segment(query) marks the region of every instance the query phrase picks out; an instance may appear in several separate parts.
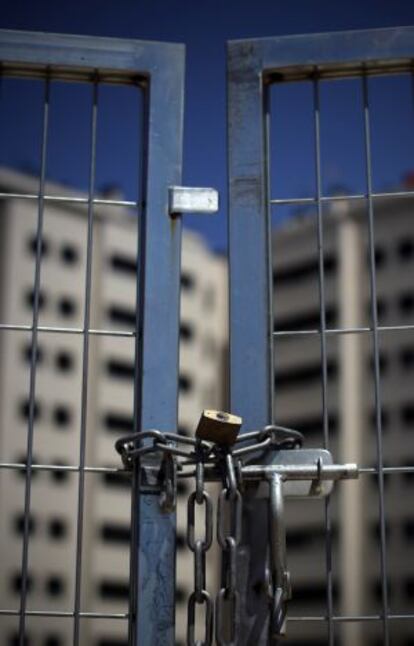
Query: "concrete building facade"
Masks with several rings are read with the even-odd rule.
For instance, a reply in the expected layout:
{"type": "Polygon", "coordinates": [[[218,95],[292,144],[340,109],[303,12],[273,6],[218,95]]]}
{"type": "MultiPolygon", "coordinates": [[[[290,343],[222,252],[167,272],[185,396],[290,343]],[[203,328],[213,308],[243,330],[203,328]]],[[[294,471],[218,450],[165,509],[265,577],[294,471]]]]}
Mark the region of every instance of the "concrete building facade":
{"type": "MultiPolygon", "coordinates": [[[[336,461],[356,461],[364,467],[375,467],[377,452],[370,305],[367,214],[363,202],[349,201],[324,207],[325,308],[327,328],[327,402],[330,448],[336,461]]],[[[89,399],[86,463],[91,466],[115,466],[120,464],[112,446],[118,436],[132,430],[134,340],[130,334],[134,326],[136,259],[136,221],[119,208],[96,207],[93,262],[92,329],[125,331],[126,336],[91,335],[89,399]]],[[[323,446],[319,293],[316,219],[312,212],[273,230],[275,422],[303,431],[307,447],[323,446]]],[[[381,386],[381,415],[385,465],[393,467],[414,466],[412,377],[414,372],[414,291],[412,284],[414,253],[413,201],[408,198],[376,200],[374,213],[381,386]]],[[[185,233],[183,243],[179,431],[191,435],[203,407],[223,408],[225,384],[223,369],[227,336],[226,268],[223,260],[213,255],[196,235],[185,233]]],[[[375,475],[363,475],[358,482],[338,483],[329,506],[332,540],[333,614],[375,617],[381,615],[378,485],[375,475]]],[[[73,608],[78,474],[43,472],[33,476],[28,608],[64,611],[73,608]]],[[[111,474],[87,474],[86,490],[82,609],[94,612],[125,614],[128,601],[129,485],[127,478],[111,474]]],[[[78,463],[82,350],[82,335],[40,331],[39,338],[34,454],[37,463],[78,463]]],[[[294,595],[289,610],[287,646],[319,646],[326,643],[326,621],[294,621],[294,617],[326,616],[327,561],[324,502],[292,501],[287,502],[288,558],[294,595]]],[[[78,329],[82,327],[85,270],[86,224],[84,207],[49,202],[46,206],[42,264],[40,325],[78,329]]],[[[1,201],[0,322],[31,326],[36,216],[36,204],[22,198],[1,201]]],[[[31,332],[2,329],[0,335],[0,461],[21,463],[25,460],[31,332]]],[[[411,613],[414,584],[414,518],[410,496],[414,481],[410,472],[385,475],[385,501],[390,612],[395,615],[411,613]]],[[[16,471],[0,469],[0,548],[2,556],[0,606],[18,611],[19,597],[24,477],[16,471]]],[[[185,505],[178,508],[177,644],[185,644],[186,601],[193,577],[192,557],[185,548],[185,505]]],[[[30,616],[27,623],[30,646],[63,646],[71,641],[72,618],[42,618],[30,616]]],[[[121,619],[82,619],[82,645],[126,646],[126,622],[121,619]]],[[[380,620],[335,624],[335,643],[342,646],[376,646],[382,643],[380,620]]],[[[390,622],[393,646],[411,646],[414,642],[412,622],[394,619],[390,622]]],[[[33,193],[37,187],[31,180],[10,172],[1,174],[4,190],[33,193]]],[[[6,646],[17,643],[18,618],[0,616],[0,632],[6,646]]],[[[48,186],[48,192],[63,191],[62,187],[48,186]]],[[[181,485],[184,503],[189,491],[181,485]]],[[[212,587],[216,568],[211,567],[212,587]]]]}
{"type": "MultiPolygon", "coordinates": [[[[373,366],[373,338],[372,334],[367,211],[363,201],[343,201],[324,207],[323,217],[326,326],[334,332],[327,333],[327,404],[330,447],[336,461],[355,461],[364,467],[376,467],[377,448],[373,366]],[[354,328],[366,328],[363,332],[349,333],[354,328]],[[348,328],[348,334],[338,333],[340,328],[348,328]]],[[[277,423],[299,429],[304,433],[307,447],[323,446],[323,436],[319,277],[316,214],[308,213],[274,230],[273,255],[275,342],[275,407],[277,423]],[[301,332],[293,335],[285,331],[301,332]]],[[[409,198],[388,198],[375,201],[374,215],[378,321],[382,433],[384,466],[414,466],[412,377],[414,373],[414,338],[412,329],[386,329],[414,324],[414,291],[412,285],[412,272],[414,268],[414,227],[412,217],[413,200],[409,198]]],[[[335,616],[379,616],[381,612],[381,592],[378,483],[375,475],[362,475],[358,481],[337,484],[328,509],[332,524],[332,542],[333,612],[335,616]]],[[[293,596],[290,613],[297,616],[326,616],[327,557],[326,553],[325,508],[323,502],[288,502],[288,557],[292,572],[293,596]]],[[[409,495],[414,481],[410,472],[385,475],[385,510],[387,533],[387,573],[390,613],[396,615],[412,612],[414,563],[413,554],[413,513],[409,495]]],[[[336,643],[348,646],[383,644],[381,621],[368,621],[335,624],[336,643]]],[[[326,643],[326,623],[306,621],[290,623],[288,644],[296,646],[326,643]]],[[[392,643],[404,646],[414,643],[413,622],[391,620],[392,643]]]]}
{"type": "MultiPolygon", "coordinates": [[[[39,332],[34,439],[34,463],[76,465],[79,461],[79,438],[82,363],[82,334],[64,333],[60,329],[82,330],[86,255],[86,209],[82,205],[45,202],[39,325],[59,329],[39,332]]],[[[134,345],[132,333],[135,323],[137,218],[118,207],[96,206],[94,227],[91,329],[123,332],[127,335],[90,335],[86,462],[87,466],[121,466],[113,445],[117,437],[132,431],[133,407],[134,345]]],[[[226,339],[226,271],[223,259],[214,255],[197,235],[186,231],[183,236],[182,273],[179,433],[192,434],[203,408],[221,408],[224,374],[220,371],[226,339]]],[[[33,472],[30,528],[28,609],[64,612],[73,609],[78,473],[33,472]]],[[[127,612],[128,602],[130,487],[128,478],[114,474],[86,474],[82,592],[82,611],[121,614],[127,612]]],[[[35,201],[22,199],[1,200],[1,257],[0,318],[2,323],[31,326],[37,209],[35,201]]],[[[24,330],[2,330],[0,336],[0,446],[1,462],[24,463],[26,450],[31,333],[24,330]]],[[[13,610],[19,609],[20,576],[25,480],[23,472],[0,469],[0,486],[2,575],[0,579],[0,606],[13,610]]],[[[185,643],[186,603],[193,581],[193,560],[184,543],[186,487],[182,486],[178,511],[177,594],[177,644],[185,643]]],[[[27,646],[64,646],[71,643],[72,618],[41,618],[29,616],[27,620],[27,646]]],[[[128,644],[125,619],[81,619],[81,644],[98,646],[119,646],[128,644]]],[[[37,193],[37,181],[5,170],[1,175],[2,190],[16,193],[37,193]]],[[[1,642],[8,646],[18,642],[18,617],[0,616],[1,642]]],[[[67,188],[49,185],[45,193],[71,195],[67,188]]]]}

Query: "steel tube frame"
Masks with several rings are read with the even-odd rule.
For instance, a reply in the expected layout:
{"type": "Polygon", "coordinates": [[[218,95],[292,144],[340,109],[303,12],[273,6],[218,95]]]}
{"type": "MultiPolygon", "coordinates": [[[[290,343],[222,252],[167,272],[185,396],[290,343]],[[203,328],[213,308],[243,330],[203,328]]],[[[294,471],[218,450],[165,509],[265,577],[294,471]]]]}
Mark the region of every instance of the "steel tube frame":
{"type": "MultiPolygon", "coordinates": [[[[414,27],[233,41],[228,44],[228,156],[229,190],[230,330],[230,394],[231,410],[244,418],[244,430],[262,427],[273,422],[273,342],[276,337],[290,332],[273,333],[270,233],[270,210],[272,204],[302,201],[271,199],[268,177],[269,171],[268,139],[269,133],[268,86],[274,82],[358,76],[411,71],[414,48],[414,27]]],[[[265,558],[260,537],[251,526],[262,527],[266,524],[265,512],[253,501],[253,505],[246,504],[246,528],[239,554],[240,566],[244,574],[240,578],[240,634],[244,636],[243,644],[266,644],[268,632],[268,607],[265,592],[257,592],[265,578],[265,558]]],[[[303,333],[321,334],[322,367],[321,380],[326,392],[325,357],[325,334],[367,331],[372,333],[376,353],[378,326],[374,309],[372,325],[365,330],[327,330],[325,323],[323,274],[321,274],[320,329],[303,333]]],[[[321,204],[331,199],[321,195],[319,148],[319,112],[317,86],[315,86],[315,125],[317,144],[315,161],[318,172],[315,195],[303,201],[315,203],[318,208],[318,231],[320,268],[323,242],[321,204]]],[[[382,615],[384,643],[388,644],[388,616],[386,582],[386,542],[382,535],[381,546],[382,615]]],[[[326,557],[328,642],[332,646],[334,642],[332,599],[331,556],[328,536],[326,557]]],[[[377,466],[379,477],[380,515],[383,526],[384,514],[382,478],[384,471],[382,460],[379,412],[377,418],[377,466]]],[[[368,184],[366,195],[353,197],[368,200],[371,248],[373,239],[372,210],[373,188],[368,184]]],[[[324,443],[330,441],[324,402],[324,443]]],[[[329,509],[327,509],[326,528],[329,535],[329,509]]],[[[377,402],[379,402],[379,379],[376,379],[377,402]]],[[[375,268],[371,264],[371,276],[375,277],[375,268]]],[[[369,162],[369,136],[365,135],[368,141],[367,156],[369,162]]]]}
{"type": "MultiPolygon", "coordinates": [[[[163,432],[177,427],[179,310],[181,218],[170,219],[168,211],[168,186],[181,185],[185,51],[183,45],[127,40],[22,32],[2,30],[0,34],[0,58],[3,74],[47,79],[47,83],[56,79],[94,83],[105,82],[136,85],[143,88],[146,106],[144,176],[142,180],[142,212],[139,219],[138,254],[138,302],[136,323],[135,424],[137,429],[156,427],[163,432]]],[[[173,645],[175,614],[175,514],[161,514],[157,497],[140,494],[138,479],[134,478],[132,502],[131,585],[132,590],[129,614],[129,643],[133,646],[173,645]]],[[[89,333],[106,334],[106,332],[89,330],[90,275],[88,271],[85,288],[85,320],[82,330],[55,329],[51,331],[80,333],[84,338],[81,440],[79,466],[79,480],[75,599],[74,610],[67,615],[74,617],[73,645],[79,644],[79,622],[86,614],[81,607],[82,545],[84,502],[84,477],[89,468],[85,466],[85,448],[89,333]]],[[[36,362],[32,358],[31,373],[28,462],[26,468],[26,518],[30,509],[30,489],[32,469],[33,411],[35,392],[36,362]]],[[[25,584],[29,554],[29,535],[25,526],[23,546],[22,597],[20,612],[20,644],[24,645],[25,619],[27,615],[25,584]]],[[[94,197],[94,153],[92,149],[88,203],[88,258],[91,263],[93,206],[102,202],[94,197]]],[[[35,303],[33,325],[29,326],[35,342],[40,329],[37,318],[41,260],[39,236],[36,264],[35,303]]],[[[39,200],[39,227],[41,231],[43,202],[59,198],[45,196],[43,171],[39,196],[24,196],[39,200]]],[[[96,129],[97,105],[95,96],[92,135],[96,129]]],[[[42,159],[42,170],[46,153],[46,121],[42,159]]],[[[23,326],[3,325],[2,329],[18,330],[23,326]]]]}

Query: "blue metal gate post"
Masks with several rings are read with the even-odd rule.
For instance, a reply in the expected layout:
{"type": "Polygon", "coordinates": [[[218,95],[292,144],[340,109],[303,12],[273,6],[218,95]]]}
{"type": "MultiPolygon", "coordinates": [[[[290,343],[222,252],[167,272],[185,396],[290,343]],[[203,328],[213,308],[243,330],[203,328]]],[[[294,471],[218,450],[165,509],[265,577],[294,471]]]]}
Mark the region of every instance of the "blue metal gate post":
{"type": "MultiPolygon", "coordinates": [[[[243,431],[261,428],[272,421],[272,338],[269,215],[267,180],[267,130],[264,106],[265,102],[261,62],[254,47],[241,43],[229,43],[228,60],[228,122],[229,208],[230,338],[230,404],[232,412],[243,417],[243,431]]],[[[264,585],[266,560],[266,518],[264,510],[260,511],[257,499],[252,506],[244,498],[244,515],[246,523],[242,544],[239,550],[240,593],[239,644],[267,644],[267,605],[264,585]]]]}
{"type": "MultiPolygon", "coordinates": [[[[181,184],[184,84],[184,47],[177,45],[163,45],[153,59],[155,73],[150,77],[147,92],[147,138],[144,163],[143,214],[140,222],[138,246],[139,273],[137,295],[136,374],[135,420],[136,430],[155,428],[162,431],[176,431],[178,404],[178,360],[181,238],[181,223],[179,218],[171,219],[169,214],[168,187],[181,184]]],[[[176,519],[174,514],[161,513],[158,497],[141,492],[137,466],[135,467],[132,501],[131,584],[129,643],[133,646],[173,645],[175,620],[175,553],[176,519]]]]}

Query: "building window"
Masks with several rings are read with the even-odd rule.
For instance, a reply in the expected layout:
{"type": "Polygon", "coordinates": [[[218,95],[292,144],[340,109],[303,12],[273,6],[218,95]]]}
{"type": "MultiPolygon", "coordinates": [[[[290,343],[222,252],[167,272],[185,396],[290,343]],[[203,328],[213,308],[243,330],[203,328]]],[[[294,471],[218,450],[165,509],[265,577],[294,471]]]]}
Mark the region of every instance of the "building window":
{"type": "MultiPolygon", "coordinates": [[[[301,432],[307,437],[320,435],[322,438],[323,432],[323,417],[318,415],[304,419],[292,420],[283,420],[277,422],[280,426],[299,430],[301,432]]],[[[333,413],[328,415],[328,428],[330,434],[335,434],[338,429],[338,418],[336,414],[333,413]]]]}
{"type": "MultiPolygon", "coordinates": [[[[372,593],[372,595],[377,602],[381,602],[382,598],[382,585],[381,581],[378,580],[373,583],[371,587],[372,593]]],[[[389,598],[392,598],[393,594],[393,586],[389,583],[391,582],[387,581],[388,594],[389,598]]]]}
{"type": "Polygon", "coordinates": [[[58,518],[52,518],[48,523],[47,528],[48,534],[51,539],[56,540],[61,540],[67,536],[68,530],[66,521],[58,518]]]}
{"type": "Polygon", "coordinates": [[[183,341],[190,341],[193,339],[194,335],[194,329],[192,325],[190,323],[182,322],[180,325],[180,339],[183,341]]]}
{"type": "Polygon", "coordinates": [[[186,589],[182,586],[178,586],[176,587],[175,596],[175,600],[177,604],[182,604],[186,601],[188,593],[186,589]]]}
{"type": "Polygon", "coordinates": [[[124,600],[122,599],[128,600],[130,587],[128,581],[119,581],[110,579],[106,579],[101,581],[98,585],[98,590],[99,596],[103,599],[124,600]]]}
{"type": "Polygon", "coordinates": [[[117,433],[122,432],[132,432],[134,429],[134,421],[132,416],[125,415],[121,413],[113,412],[109,412],[104,415],[103,422],[104,426],[108,431],[117,433]]]}
{"type": "Polygon", "coordinates": [[[414,368],[414,347],[409,347],[407,346],[400,351],[399,358],[402,368],[406,370],[410,370],[414,368]]]}
{"type": "MultiPolygon", "coordinates": [[[[36,256],[37,249],[37,245],[38,235],[33,234],[28,238],[27,245],[28,250],[31,255],[36,256]]],[[[43,237],[41,244],[41,256],[47,256],[49,252],[49,243],[47,238],[43,237]]]]}
{"type": "MultiPolygon", "coordinates": [[[[34,308],[34,290],[32,289],[28,289],[25,293],[24,300],[25,298],[26,307],[30,309],[34,308]]],[[[43,309],[43,308],[46,304],[46,300],[47,300],[44,292],[40,288],[38,296],[38,304],[39,310],[43,309]]]]}
{"type": "Polygon", "coordinates": [[[176,546],[178,551],[182,551],[185,550],[186,546],[186,537],[184,533],[179,531],[177,531],[176,540],[176,546]]]}
{"type": "MultiPolygon", "coordinates": [[[[318,583],[303,583],[302,585],[298,584],[295,587],[295,598],[298,603],[314,604],[315,603],[324,603],[326,599],[326,585],[323,583],[318,583]]],[[[334,600],[338,601],[338,587],[336,583],[334,583],[332,591],[334,600]]]]}
{"type": "Polygon", "coordinates": [[[403,261],[407,261],[414,257],[414,241],[408,238],[402,238],[398,243],[397,247],[397,251],[399,258],[403,261]]]}
{"type": "Polygon", "coordinates": [[[70,265],[76,264],[79,258],[78,249],[73,245],[69,243],[63,243],[60,249],[60,257],[63,263],[70,265]]]}
{"type": "MultiPolygon", "coordinates": [[[[371,532],[372,538],[376,541],[380,541],[381,531],[380,523],[377,521],[378,522],[374,522],[371,526],[371,532]]],[[[387,539],[390,538],[391,533],[391,529],[389,524],[387,521],[385,528],[385,534],[387,539]]]]}
{"type": "MultiPolygon", "coordinates": [[[[24,345],[22,349],[22,355],[25,362],[29,363],[31,362],[32,354],[32,345],[33,344],[29,343],[25,345],[24,345]]],[[[42,363],[42,362],[44,358],[44,353],[43,349],[41,345],[37,344],[36,353],[36,361],[38,364],[42,363]]]]}
{"type": "Polygon", "coordinates": [[[195,286],[195,278],[193,274],[186,271],[183,271],[181,275],[181,287],[183,291],[188,291],[192,290],[195,286]]]}
{"type": "Polygon", "coordinates": [[[105,485],[112,488],[117,489],[125,489],[129,490],[131,486],[130,475],[128,472],[122,472],[120,473],[105,473],[102,478],[105,485]]]}
{"type": "Polygon", "coordinates": [[[101,526],[100,532],[101,538],[104,542],[111,543],[120,543],[122,544],[129,543],[130,537],[130,527],[127,525],[116,523],[106,523],[101,526]]]}
{"type": "Polygon", "coordinates": [[[113,270],[117,271],[124,274],[128,274],[135,277],[137,273],[137,262],[135,258],[131,257],[119,253],[115,253],[109,258],[109,263],[113,270]]]}
{"type": "Polygon", "coordinates": [[[179,379],[179,390],[182,392],[186,393],[190,392],[193,386],[192,381],[192,380],[189,376],[184,374],[180,374],[179,379]]]}
{"type": "Polygon", "coordinates": [[[115,359],[109,359],[106,363],[106,371],[108,375],[112,378],[124,380],[133,380],[135,373],[135,367],[133,362],[126,361],[115,359]]]}
{"type": "Polygon", "coordinates": [[[135,310],[131,308],[127,308],[120,306],[110,306],[107,312],[108,319],[113,323],[128,326],[135,327],[136,321],[136,314],[135,310]]]}
{"type": "Polygon", "coordinates": [[[20,639],[19,632],[14,632],[16,633],[11,634],[8,642],[9,646],[27,646],[31,646],[32,642],[31,637],[27,635],[23,638],[23,645],[20,639]]]}
{"type": "MultiPolygon", "coordinates": [[[[273,282],[276,289],[281,286],[294,284],[294,285],[303,280],[316,279],[319,274],[319,264],[318,259],[313,258],[286,268],[274,268],[273,273],[273,282]]],[[[324,259],[324,276],[326,277],[331,274],[335,273],[337,266],[337,259],[331,255],[327,255],[324,259]]]]}
{"type": "MultiPolygon", "coordinates": [[[[68,480],[69,476],[69,471],[63,470],[51,470],[50,472],[50,476],[55,483],[60,484],[68,480]]],[[[54,460],[52,460],[52,464],[54,464],[60,466],[64,466],[66,465],[57,459],[54,460]]]]}
{"type": "Polygon", "coordinates": [[[414,404],[410,403],[403,405],[400,412],[402,424],[406,426],[411,427],[414,423],[414,404]]]}
{"type": "MultiPolygon", "coordinates": [[[[20,403],[19,408],[19,412],[21,417],[26,420],[29,418],[30,404],[29,400],[26,399],[20,403]]],[[[42,410],[40,405],[38,401],[35,401],[33,408],[33,420],[37,420],[40,418],[42,410]]]]}
{"type": "Polygon", "coordinates": [[[375,264],[377,269],[381,267],[385,264],[386,258],[386,253],[384,249],[380,247],[376,247],[375,250],[375,264]]]}
{"type": "MultiPolygon", "coordinates": [[[[379,366],[381,373],[385,374],[388,368],[389,362],[388,358],[385,354],[381,353],[380,352],[379,359],[379,366]]],[[[375,367],[374,357],[370,356],[368,360],[368,368],[371,373],[374,373],[375,367]]]]}
{"type": "Polygon", "coordinates": [[[404,585],[405,595],[407,599],[407,600],[411,602],[414,594],[414,577],[410,577],[405,579],[404,585]]]}
{"type": "MultiPolygon", "coordinates": [[[[320,313],[318,309],[313,311],[305,312],[297,314],[280,317],[276,314],[274,325],[274,330],[294,331],[304,329],[320,329],[320,313]]],[[[325,311],[325,321],[328,328],[336,325],[337,316],[337,312],[336,308],[332,306],[328,306],[325,311]]]]}
{"type": "Polygon", "coordinates": [[[60,596],[64,593],[65,587],[65,583],[63,579],[57,575],[53,575],[48,577],[45,584],[46,593],[50,596],[54,597],[56,596],[60,596]]]}
{"type": "MultiPolygon", "coordinates": [[[[404,482],[404,485],[412,485],[414,482],[414,472],[412,471],[406,471],[408,472],[403,472],[401,473],[401,477],[404,482]]],[[[414,465],[414,455],[410,456],[409,456],[401,463],[400,467],[405,467],[409,465],[414,465]]]]}
{"type": "MultiPolygon", "coordinates": [[[[294,368],[294,367],[281,371],[276,372],[274,381],[276,390],[279,390],[283,388],[296,388],[305,386],[309,386],[313,382],[322,380],[322,372],[321,365],[318,363],[310,365],[294,368]]],[[[337,363],[331,360],[327,364],[327,377],[332,379],[337,377],[338,370],[337,363]]]]}
{"type": "Polygon", "coordinates": [[[61,350],[57,353],[55,357],[55,363],[57,370],[64,372],[68,372],[73,369],[74,363],[74,359],[72,354],[66,351],[61,350]]]}
{"type": "MultiPolygon", "coordinates": [[[[390,418],[389,412],[387,409],[383,408],[381,411],[381,425],[382,431],[386,431],[388,429],[390,418]]],[[[371,411],[370,416],[370,422],[372,430],[376,431],[377,425],[377,416],[375,408],[371,411]]]]}
{"type": "Polygon", "coordinates": [[[65,296],[60,299],[58,303],[58,311],[62,317],[67,318],[74,316],[76,312],[77,308],[75,300],[69,296],[65,296]]]}
{"type": "Polygon", "coordinates": [[[59,635],[55,634],[50,634],[45,637],[44,646],[62,646],[63,643],[62,639],[59,635]]]}
{"type": "Polygon", "coordinates": [[[414,309],[414,294],[409,292],[407,292],[400,295],[398,303],[399,303],[399,308],[402,315],[411,313],[414,309]]]}
{"type": "Polygon", "coordinates": [[[183,481],[184,480],[179,480],[177,484],[177,495],[179,496],[183,496],[187,494],[189,494],[189,485],[188,483],[183,481]]]}
{"type": "Polygon", "coordinates": [[[66,405],[60,404],[55,407],[52,414],[53,420],[54,425],[59,429],[63,429],[67,428],[70,424],[72,420],[72,415],[70,410],[66,405]]]}
{"type": "MultiPolygon", "coordinates": [[[[13,592],[17,594],[20,594],[22,587],[22,578],[21,573],[15,573],[12,578],[10,586],[13,592]]],[[[27,592],[30,593],[34,587],[34,583],[33,576],[28,572],[26,579],[27,592]]]]}
{"type": "MultiPolygon", "coordinates": [[[[27,458],[26,454],[21,454],[21,455],[17,457],[16,462],[18,464],[22,464],[26,465],[27,463],[27,458]]],[[[16,469],[16,474],[21,477],[24,478],[26,477],[26,469],[18,469],[17,471],[16,469]]],[[[38,464],[38,460],[36,455],[32,453],[32,464],[38,464]]],[[[31,478],[33,478],[37,477],[39,472],[37,470],[33,470],[31,473],[31,478]]]]}
{"type": "Polygon", "coordinates": [[[402,530],[404,538],[406,541],[411,542],[414,540],[414,519],[410,519],[405,521],[402,525],[402,530]]]}
{"type": "MultiPolygon", "coordinates": [[[[25,517],[23,513],[15,516],[13,526],[14,524],[14,529],[17,534],[22,535],[24,531],[25,517]]],[[[30,515],[29,518],[28,527],[29,535],[31,535],[35,532],[36,528],[36,521],[33,515],[30,515]]]]}

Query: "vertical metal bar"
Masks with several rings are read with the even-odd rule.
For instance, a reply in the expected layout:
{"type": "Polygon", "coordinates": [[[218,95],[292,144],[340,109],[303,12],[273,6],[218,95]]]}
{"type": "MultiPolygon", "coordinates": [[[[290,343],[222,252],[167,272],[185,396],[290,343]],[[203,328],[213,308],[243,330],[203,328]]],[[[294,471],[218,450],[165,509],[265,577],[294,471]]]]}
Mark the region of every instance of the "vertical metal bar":
{"type": "MultiPolygon", "coordinates": [[[[317,199],[317,236],[319,291],[320,319],[320,339],[322,390],[323,429],[324,447],[329,450],[329,431],[328,398],[327,348],[326,337],[326,313],[325,292],[323,226],[323,208],[321,199],[322,195],[321,164],[320,129],[320,89],[319,80],[315,77],[313,81],[314,132],[315,142],[316,195],[317,199]]],[[[333,607],[332,555],[331,532],[330,500],[328,496],[325,500],[325,554],[327,585],[327,607],[328,629],[328,640],[329,646],[333,646],[334,642],[333,607]]]]}
{"type": "Polygon", "coordinates": [[[80,430],[79,467],[77,518],[76,553],[74,613],[73,640],[74,646],[78,646],[80,637],[80,611],[81,599],[82,565],[83,532],[84,518],[85,476],[86,429],[87,425],[89,345],[89,336],[91,301],[92,275],[93,229],[93,218],[94,206],[93,201],[95,188],[96,154],[97,121],[98,111],[98,81],[96,78],[93,85],[91,121],[90,165],[89,176],[87,227],[86,272],[85,281],[84,304],[83,339],[82,376],[80,430]]]}
{"type": "MultiPolygon", "coordinates": [[[[154,61],[154,67],[162,66],[163,75],[152,75],[149,81],[146,125],[148,130],[146,147],[144,207],[139,230],[139,295],[137,318],[136,375],[136,429],[155,428],[165,432],[177,428],[178,388],[179,298],[180,280],[181,218],[170,219],[168,212],[168,186],[181,183],[184,81],[184,49],[177,46],[174,54],[166,61],[154,61]]],[[[137,469],[133,481],[132,503],[131,586],[129,641],[130,646],[174,645],[175,615],[175,558],[176,522],[175,513],[162,513],[157,496],[145,494],[141,489],[137,469]]]]}
{"type": "Polygon", "coordinates": [[[362,80],[364,124],[367,200],[368,212],[368,228],[371,304],[372,338],[372,345],[374,356],[374,385],[377,452],[380,528],[380,558],[383,624],[383,632],[384,646],[389,646],[388,598],[387,579],[387,565],[386,542],[384,488],[381,404],[380,372],[379,357],[379,345],[376,279],[374,228],[374,216],[372,192],[372,169],[369,96],[367,75],[364,74],[362,80]]]}
{"type": "Polygon", "coordinates": [[[27,447],[27,463],[25,485],[24,516],[22,558],[20,610],[19,609],[19,646],[26,644],[25,631],[27,596],[29,541],[29,529],[31,494],[32,462],[33,458],[34,424],[38,338],[39,302],[41,271],[41,262],[43,243],[44,202],[48,135],[50,87],[50,80],[46,77],[44,90],[43,126],[42,139],[38,211],[34,287],[30,368],[29,403],[27,447]]]}
{"type": "Polygon", "coordinates": [[[273,381],[271,286],[271,265],[269,231],[269,214],[267,178],[267,153],[264,105],[264,91],[260,65],[246,45],[246,51],[240,46],[229,51],[228,126],[229,208],[230,320],[230,393],[232,409],[243,417],[245,427],[250,429],[264,426],[272,421],[273,381]]]}
{"type": "MultiPolygon", "coordinates": [[[[228,148],[229,204],[230,356],[230,409],[243,417],[243,431],[264,426],[273,421],[273,399],[274,379],[272,291],[271,270],[270,209],[268,185],[268,118],[267,89],[263,80],[261,55],[247,43],[230,43],[228,53],[228,148]]],[[[267,536],[263,529],[267,523],[267,506],[253,497],[244,497],[244,531],[238,552],[240,609],[238,618],[240,627],[240,645],[253,643],[263,645],[267,643],[269,630],[269,604],[266,592],[267,562],[267,536]]]]}
{"type": "MultiPolygon", "coordinates": [[[[137,493],[139,488],[140,461],[134,463],[132,475],[131,516],[130,561],[129,577],[130,581],[128,639],[128,644],[134,644],[134,635],[136,628],[134,619],[138,605],[138,583],[136,575],[138,564],[138,554],[135,548],[139,539],[139,515],[137,511],[139,500],[137,493]]],[[[135,364],[134,375],[133,418],[133,433],[139,432],[139,413],[141,405],[140,371],[141,367],[140,357],[141,351],[141,342],[139,333],[140,319],[140,304],[141,292],[140,287],[142,280],[141,276],[142,270],[140,262],[138,260],[136,279],[136,311],[134,357],[135,364]]],[[[149,100],[149,87],[142,88],[141,143],[141,157],[138,200],[141,205],[138,215],[143,214],[147,177],[149,100]]],[[[141,239],[143,231],[142,222],[142,217],[138,217],[137,224],[137,242],[136,253],[139,260],[141,249],[141,239]]]]}

